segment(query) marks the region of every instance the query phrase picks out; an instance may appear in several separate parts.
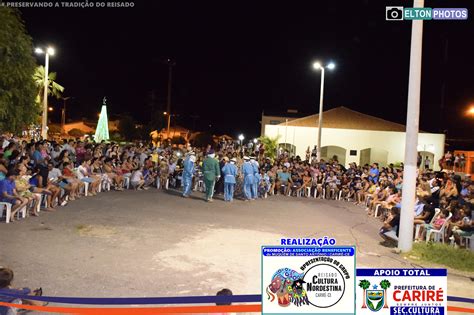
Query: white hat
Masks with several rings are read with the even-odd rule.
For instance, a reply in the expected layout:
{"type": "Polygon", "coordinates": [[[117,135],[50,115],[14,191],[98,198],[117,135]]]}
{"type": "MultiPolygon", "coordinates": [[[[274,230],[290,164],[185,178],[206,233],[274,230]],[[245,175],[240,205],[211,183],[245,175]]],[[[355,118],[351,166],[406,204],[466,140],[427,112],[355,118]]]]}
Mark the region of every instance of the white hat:
{"type": "Polygon", "coordinates": [[[251,159],[247,156],[244,156],[243,158],[244,160],[248,160],[251,159]]]}
{"type": "Polygon", "coordinates": [[[238,160],[234,157],[235,158],[231,158],[230,161],[231,162],[232,162],[236,163],[237,161],[238,160]]]}
{"type": "Polygon", "coordinates": [[[188,151],[188,155],[195,155],[195,152],[194,151],[190,151],[189,153],[188,151]]]}

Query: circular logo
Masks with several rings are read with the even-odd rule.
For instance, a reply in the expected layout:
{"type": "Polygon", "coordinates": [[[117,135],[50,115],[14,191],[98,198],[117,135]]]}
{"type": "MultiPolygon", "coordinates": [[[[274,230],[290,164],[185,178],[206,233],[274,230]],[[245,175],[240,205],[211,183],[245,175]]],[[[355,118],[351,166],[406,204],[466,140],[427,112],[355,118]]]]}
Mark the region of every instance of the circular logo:
{"type": "Polygon", "coordinates": [[[309,269],[304,276],[304,280],[306,283],[307,296],[310,304],[317,307],[322,308],[330,307],[338,303],[344,294],[345,290],[345,280],[341,272],[334,266],[327,264],[318,264],[309,269]]]}

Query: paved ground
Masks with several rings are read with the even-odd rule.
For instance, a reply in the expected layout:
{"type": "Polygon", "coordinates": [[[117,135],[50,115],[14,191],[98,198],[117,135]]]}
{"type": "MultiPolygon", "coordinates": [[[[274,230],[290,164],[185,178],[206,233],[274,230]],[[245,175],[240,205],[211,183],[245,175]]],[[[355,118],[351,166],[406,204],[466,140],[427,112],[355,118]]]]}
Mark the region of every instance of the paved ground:
{"type": "MultiPolygon", "coordinates": [[[[214,294],[223,287],[231,288],[235,294],[257,294],[260,289],[260,245],[265,244],[278,244],[281,237],[317,237],[326,235],[335,237],[339,244],[357,244],[358,266],[388,267],[413,267],[409,263],[379,244],[377,233],[381,221],[366,216],[362,208],[346,202],[284,197],[279,196],[252,202],[235,201],[231,204],[217,200],[211,204],[198,199],[200,193],[189,199],[180,198],[177,192],[165,192],[152,189],[148,191],[109,192],[76,201],[54,213],[42,212],[39,218],[31,217],[24,221],[10,224],[0,223],[0,264],[12,267],[16,273],[15,286],[43,287],[44,295],[67,296],[91,296],[100,297],[202,295],[214,294]]],[[[474,286],[468,277],[449,274],[449,295],[472,296],[474,286]]]]}

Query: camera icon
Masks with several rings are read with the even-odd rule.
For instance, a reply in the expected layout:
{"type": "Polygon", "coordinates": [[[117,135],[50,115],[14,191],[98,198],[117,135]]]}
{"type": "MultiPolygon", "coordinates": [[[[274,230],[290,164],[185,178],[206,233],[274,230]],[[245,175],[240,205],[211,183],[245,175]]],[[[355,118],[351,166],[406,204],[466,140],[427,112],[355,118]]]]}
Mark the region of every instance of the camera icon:
{"type": "Polygon", "coordinates": [[[395,7],[391,6],[387,6],[386,9],[386,20],[393,21],[399,20],[403,20],[403,7],[399,7],[397,6],[395,7]]]}

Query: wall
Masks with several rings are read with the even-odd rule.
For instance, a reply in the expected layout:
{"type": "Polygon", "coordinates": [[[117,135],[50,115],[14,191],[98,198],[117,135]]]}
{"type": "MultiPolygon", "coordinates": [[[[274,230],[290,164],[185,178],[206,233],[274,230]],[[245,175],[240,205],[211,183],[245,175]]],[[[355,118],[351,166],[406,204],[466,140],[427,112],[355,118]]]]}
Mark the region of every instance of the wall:
{"type": "Polygon", "coordinates": [[[297,118],[286,117],[280,116],[268,116],[262,115],[261,126],[261,136],[265,135],[265,126],[268,125],[277,125],[281,123],[285,123],[285,120],[288,119],[288,122],[297,118]]]}
{"type": "MultiPolygon", "coordinates": [[[[358,130],[327,128],[323,128],[322,133],[322,147],[327,146],[339,146],[346,149],[345,166],[352,162],[359,164],[360,158],[361,150],[371,148],[388,151],[387,163],[404,162],[405,138],[405,132],[399,132],[358,130]],[[350,150],[358,150],[357,156],[350,156],[350,150]]],[[[285,135],[288,143],[296,145],[296,154],[304,157],[308,145],[312,148],[316,145],[317,139],[318,129],[314,127],[301,127],[274,125],[267,125],[265,129],[265,135],[271,137],[280,136],[280,142],[284,142],[285,135]]],[[[419,148],[434,154],[434,161],[438,161],[444,153],[445,134],[419,133],[419,148]]],[[[438,169],[437,163],[435,163],[435,169],[438,169]]]]}

